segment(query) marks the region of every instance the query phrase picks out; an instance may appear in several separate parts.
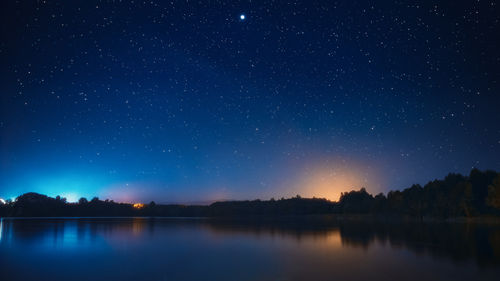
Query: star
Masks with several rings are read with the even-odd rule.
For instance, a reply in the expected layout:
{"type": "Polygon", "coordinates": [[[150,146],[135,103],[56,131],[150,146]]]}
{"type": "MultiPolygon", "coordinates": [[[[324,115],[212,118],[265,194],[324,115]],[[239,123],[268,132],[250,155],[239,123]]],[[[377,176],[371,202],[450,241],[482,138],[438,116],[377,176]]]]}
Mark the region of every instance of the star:
{"type": "Polygon", "coordinates": [[[246,19],[246,18],[245,14],[241,14],[240,16],[240,20],[242,21],[246,19]]]}

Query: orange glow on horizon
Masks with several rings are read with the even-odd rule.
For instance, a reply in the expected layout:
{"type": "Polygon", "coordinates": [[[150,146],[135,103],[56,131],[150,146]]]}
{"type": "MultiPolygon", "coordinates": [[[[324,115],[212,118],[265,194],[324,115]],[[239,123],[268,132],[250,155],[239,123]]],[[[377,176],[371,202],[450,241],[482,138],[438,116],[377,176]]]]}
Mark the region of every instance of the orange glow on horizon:
{"type": "Polygon", "coordinates": [[[297,193],[306,197],[310,197],[325,198],[332,201],[338,201],[342,192],[347,192],[353,190],[358,190],[363,187],[367,188],[368,192],[374,193],[373,187],[375,187],[379,181],[376,177],[376,173],[368,167],[362,169],[357,167],[350,166],[343,164],[345,165],[335,165],[331,164],[318,167],[306,171],[296,185],[297,193]]]}
{"type": "Polygon", "coordinates": [[[140,209],[144,208],[144,204],[142,203],[137,203],[133,204],[133,207],[137,209],[140,209]]]}

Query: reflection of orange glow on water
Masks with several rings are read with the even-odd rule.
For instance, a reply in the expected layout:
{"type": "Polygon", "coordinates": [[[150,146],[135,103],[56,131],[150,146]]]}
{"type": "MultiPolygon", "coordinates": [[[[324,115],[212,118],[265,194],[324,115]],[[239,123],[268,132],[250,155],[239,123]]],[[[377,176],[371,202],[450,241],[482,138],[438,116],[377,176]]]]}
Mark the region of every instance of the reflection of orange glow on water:
{"type": "Polygon", "coordinates": [[[340,231],[339,229],[335,229],[328,232],[326,238],[326,244],[333,247],[340,248],[342,245],[342,243],[340,231]]]}
{"type": "Polygon", "coordinates": [[[329,248],[327,249],[334,248],[342,248],[343,245],[341,235],[339,229],[331,229],[323,231],[319,231],[315,233],[309,233],[309,235],[305,235],[301,241],[304,243],[308,242],[309,246],[316,247],[320,247],[324,249],[329,248]]]}
{"type": "Polygon", "coordinates": [[[138,236],[143,232],[147,222],[148,222],[147,220],[139,218],[134,218],[132,224],[132,231],[134,236],[138,236]]]}
{"type": "Polygon", "coordinates": [[[322,227],[332,222],[331,217],[318,217],[315,219],[306,219],[301,222],[308,227],[303,228],[294,226],[290,227],[288,220],[279,220],[274,223],[270,223],[261,224],[255,221],[234,223],[230,221],[223,222],[215,220],[213,221],[202,221],[201,225],[203,229],[207,230],[210,235],[210,240],[218,243],[222,243],[228,239],[236,237],[244,236],[257,239],[267,239],[285,241],[288,243],[300,244],[308,247],[319,247],[323,249],[330,248],[343,248],[343,243],[340,230],[337,226],[333,227],[322,227]]]}

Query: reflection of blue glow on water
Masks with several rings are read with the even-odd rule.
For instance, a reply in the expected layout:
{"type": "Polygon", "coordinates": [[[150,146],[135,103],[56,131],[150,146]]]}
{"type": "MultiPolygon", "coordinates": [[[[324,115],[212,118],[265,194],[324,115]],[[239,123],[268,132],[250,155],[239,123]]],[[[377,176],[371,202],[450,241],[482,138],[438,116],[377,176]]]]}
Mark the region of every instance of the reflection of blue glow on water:
{"type": "Polygon", "coordinates": [[[89,238],[90,240],[88,229],[89,225],[85,223],[81,224],[73,220],[61,222],[51,222],[48,227],[44,229],[43,234],[39,237],[41,238],[37,245],[39,249],[54,249],[71,250],[77,247],[83,246],[89,243],[89,238]]]}
{"type": "Polygon", "coordinates": [[[0,243],[2,239],[3,225],[3,218],[0,218],[0,243]]]}

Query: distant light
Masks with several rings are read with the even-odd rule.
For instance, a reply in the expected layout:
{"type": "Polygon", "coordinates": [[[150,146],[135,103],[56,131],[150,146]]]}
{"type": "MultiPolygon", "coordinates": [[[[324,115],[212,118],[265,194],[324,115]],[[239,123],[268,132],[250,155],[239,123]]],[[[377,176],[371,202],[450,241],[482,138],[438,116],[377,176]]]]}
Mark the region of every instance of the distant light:
{"type": "Polygon", "coordinates": [[[6,204],[6,201],[4,199],[0,198],[0,204],[6,204]]]}
{"type": "Polygon", "coordinates": [[[137,203],[133,204],[133,207],[137,209],[140,209],[144,207],[144,204],[142,203],[137,203]]]}
{"type": "Polygon", "coordinates": [[[245,14],[241,14],[240,16],[240,20],[245,20],[246,17],[245,14]]]}
{"type": "Polygon", "coordinates": [[[60,194],[61,198],[66,198],[66,201],[69,203],[74,203],[78,202],[79,197],[78,196],[76,193],[63,193],[65,194],[60,194]]]}

